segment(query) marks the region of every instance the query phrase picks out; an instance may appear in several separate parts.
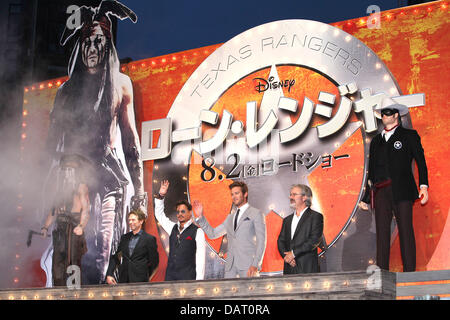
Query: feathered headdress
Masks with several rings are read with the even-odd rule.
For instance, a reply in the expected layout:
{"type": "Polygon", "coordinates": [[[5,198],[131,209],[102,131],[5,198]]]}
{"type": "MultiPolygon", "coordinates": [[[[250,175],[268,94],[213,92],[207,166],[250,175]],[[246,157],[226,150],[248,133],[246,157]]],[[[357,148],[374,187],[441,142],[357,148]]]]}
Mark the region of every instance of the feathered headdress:
{"type": "Polygon", "coordinates": [[[111,23],[110,16],[114,16],[122,20],[129,18],[133,23],[137,23],[137,16],[133,11],[121,3],[115,0],[102,0],[100,4],[97,8],[82,6],[74,13],[80,17],[80,25],[72,29],[65,27],[60,43],[63,46],[74,36],[78,33],[82,34],[90,31],[94,24],[94,22],[98,22],[102,28],[102,29],[107,31],[105,35],[111,38],[111,23]]]}

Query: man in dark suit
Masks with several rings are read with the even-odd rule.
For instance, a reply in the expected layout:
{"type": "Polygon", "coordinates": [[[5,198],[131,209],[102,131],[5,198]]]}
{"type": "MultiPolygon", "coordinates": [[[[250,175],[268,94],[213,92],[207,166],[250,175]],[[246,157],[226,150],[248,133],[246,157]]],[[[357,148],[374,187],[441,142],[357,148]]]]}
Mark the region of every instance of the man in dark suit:
{"type": "Polygon", "coordinates": [[[142,228],[145,218],[145,213],[138,209],[129,212],[128,221],[131,232],[122,236],[117,250],[110,260],[106,275],[106,282],[109,284],[117,284],[114,274],[116,267],[119,266],[118,279],[118,283],[149,282],[156,272],[159,261],[156,239],[155,237],[146,233],[142,228]]]}
{"type": "Polygon", "coordinates": [[[377,242],[377,264],[381,269],[389,270],[391,223],[394,214],[399,232],[401,253],[404,273],[415,271],[416,265],[416,250],[413,226],[412,211],[413,204],[416,199],[422,198],[421,203],[425,204],[428,200],[428,175],[424,152],[418,133],[414,130],[402,128],[400,116],[408,113],[408,107],[396,103],[390,99],[386,99],[380,109],[384,130],[373,138],[370,145],[368,181],[365,194],[359,207],[367,211],[369,202],[375,210],[375,215],[377,242]],[[418,192],[412,170],[412,159],[416,160],[419,176],[420,192],[418,192]]]}
{"type": "Polygon", "coordinates": [[[155,217],[161,226],[169,235],[169,253],[168,262],[166,270],[165,281],[182,280],[203,280],[205,272],[205,254],[206,250],[205,237],[203,230],[192,223],[192,207],[190,203],[185,200],[178,201],[176,205],[177,219],[177,223],[170,220],[165,213],[164,199],[168,193],[168,189],[170,184],[168,180],[162,180],[159,192],[155,197],[155,204],[154,209],[155,217]]]}
{"type": "Polygon", "coordinates": [[[310,208],[311,204],[312,192],[310,188],[305,185],[299,184],[291,187],[290,194],[290,206],[295,210],[294,213],[283,219],[282,228],[277,241],[279,254],[284,258],[284,265],[283,274],[313,273],[319,272],[318,253],[317,249],[322,240],[323,230],[323,215],[310,208]]]}

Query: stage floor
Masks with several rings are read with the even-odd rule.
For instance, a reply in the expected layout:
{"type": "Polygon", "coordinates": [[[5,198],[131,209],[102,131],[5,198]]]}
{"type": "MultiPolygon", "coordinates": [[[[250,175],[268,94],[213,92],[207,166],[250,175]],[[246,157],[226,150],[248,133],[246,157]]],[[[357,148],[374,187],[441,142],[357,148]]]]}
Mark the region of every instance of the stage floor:
{"type": "Polygon", "coordinates": [[[174,300],[178,299],[211,300],[358,300],[381,300],[439,298],[444,299],[450,296],[450,270],[404,273],[394,273],[370,268],[366,271],[357,271],[264,277],[193,281],[176,281],[129,284],[89,286],[83,286],[78,289],[69,289],[65,287],[0,290],[0,300],[174,300]]]}

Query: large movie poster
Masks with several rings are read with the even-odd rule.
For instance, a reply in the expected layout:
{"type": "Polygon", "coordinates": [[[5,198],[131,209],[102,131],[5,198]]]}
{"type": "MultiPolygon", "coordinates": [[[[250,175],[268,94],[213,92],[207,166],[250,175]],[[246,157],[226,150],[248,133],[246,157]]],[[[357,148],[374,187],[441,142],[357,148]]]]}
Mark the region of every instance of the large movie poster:
{"type": "MultiPolygon", "coordinates": [[[[133,204],[130,199],[134,193],[137,206],[144,206],[148,215],[146,231],[158,238],[160,265],[154,281],[164,281],[169,248],[168,235],[155,219],[153,196],[158,191],[163,180],[170,180],[170,191],[165,200],[166,211],[171,221],[176,221],[174,205],[178,200],[201,201],[205,215],[213,227],[219,225],[233,209],[228,186],[234,181],[245,181],[249,188],[249,203],[266,215],[267,240],[261,275],[282,274],[283,262],[276,245],[283,218],[292,213],[289,204],[289,189],[294,184],[307,184],[313,191],[313,209],[323,214],[324,228],[319,257],[321,272],[363,270],[376,262],[374,214],[358,208],[367,181],[368,149],[372,137],[382,130],[377,110],[386,96],[409,107],[409,113],[402,118],[403,126],[417,130],[421,136],[429,172],[430,200],[424,207],[417,201],[414,205],[414,228],[417,247],[417,271],[447,269],[450,264],[448,253],[450,234],[448,219],[449,203],[446,158],[449,154],[446,125],[448,121],[447,81],[438,81],[449,62],[448,34],[450,30],[447,10],[435,5],[432,11],[421,5],[412,9],[400,9],[382,13],[379,17],[382,28],[368,28],[368,19],[356,19],[329,25],[315,21],[301,20],[276,21],[250,29],[222,44],[141,60],[118,66],[113,45],[105,34],[105,14],[89,16],[91,27],[79,29],[80,42],[74,53],[68,78],[57,79],[25,88],[23,148],[27,155],[22,166],[47,159],[46,139],[59,139],[53,130],[57,118],[65,123],[58,128],[66,132],[65,149],[72,142],[73,149],[89,161],[97,189],[89,191],[90,213],[86,228],[87,250],[83,257],[83,284],[100,283],[106,260],[99,253],[114,250],[113,237],[126,232],[125,214],[133,204]],[[87,83],[81,71],[101,61],[105,67],[97,79],[87,83]],[[73,112],[58,115],[53,111],[57,105],[66,106],[73,112]],[[142,167],[136,156],[141,148],[142,167]],[[115,146],[110,150],[103,150],[106,145],[115,146]],[[93,49],[92,56],[87,53],[90,45],[93,49]],[[74,84],[84,80],[85,86],[74,84]]],[[[34,238],[23,262],[22,272],[33,274],[33,279],[21,281],[21,287],[51,285],[45,254],[52,245],[46,240],[34,238]]],[[[228,239],[207,239],[205,278],[223,278],[228,239]]],[[[392,225],[390,271],[403,271],[395,221],[392,225]]],[[[44,192],[32,184],[24,189],[23,195],[40,202],[44,192]]],[[[27,230],[40,226],[44,217],[40,211],[33,221],[26,221],[27,230]]],[[[122,9],[123,18],[135,19],[132,12],[122,9]]]]}

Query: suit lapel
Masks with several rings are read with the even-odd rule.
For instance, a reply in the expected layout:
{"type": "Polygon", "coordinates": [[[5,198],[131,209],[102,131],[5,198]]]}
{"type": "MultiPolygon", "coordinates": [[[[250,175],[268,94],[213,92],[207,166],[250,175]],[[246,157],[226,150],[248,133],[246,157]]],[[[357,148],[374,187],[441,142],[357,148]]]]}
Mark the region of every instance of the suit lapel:
{"type": "MultiPolygon", "coordinates": [[[[300,220],[297,225],[294,235],[295,236],[291,238],[294,239],[298,234],[301,228],[304,223],[308,218],[311,213],[311,209],[309,207],[303,214],[300,220]]],[[[295,215],[295,212],[294,213],[295,215]]]]}
{"type": "MultiPolygon", "coordinates": [[[[240,226],[243,222],[246,217],[247,217],[249,213],[250,207],[248,207],[243,213],[241,210],[239,215],[242,217],[240,217],[236,228],[235,233],[237,232],[240,226]]],[[[234,220],[236,216],[236,214],[234,214],[233,220],[233,224],[234,222],[234,220]]],[[[232,225],[234,226],[234,224],[232,225]]]]}
{"type": "Polygon", "coordinates": [[[128,257],[130,257],[129,246],[129,242],[131,238],[131,233],[129,233],[128,235],[127,233],[124,243],[124,248],[122,248],[122,254],[128,257]]]}
{"type": "Polygon", "coordinates": [[[287,238],[290,241],[292,237],[291,238],[291,233],[293,218],[295,214],[295,212],[286,218],[288,219],[287,222],[287,229],[286,227],[287,238]]]}
{"type": "Polygon", "coordinates": [[[395,141],[397,141],[399,137],[401,134],[401,130],[402,130],[401,126],[398,126],[395,130],[391,137],[390,138],[387,142],[389,145],[393,145],[395,141]]]}
{"type": "MultiPolygon", "coordinates": [[[[131,254],[130,258],[135,254],[139,246],[141,246],[143,242],[144,232],[139,236],[139,237],[135,247],[132,254],[131,254]]],[[[131,237],[130,238],[131,240],[131,237]]]]}

